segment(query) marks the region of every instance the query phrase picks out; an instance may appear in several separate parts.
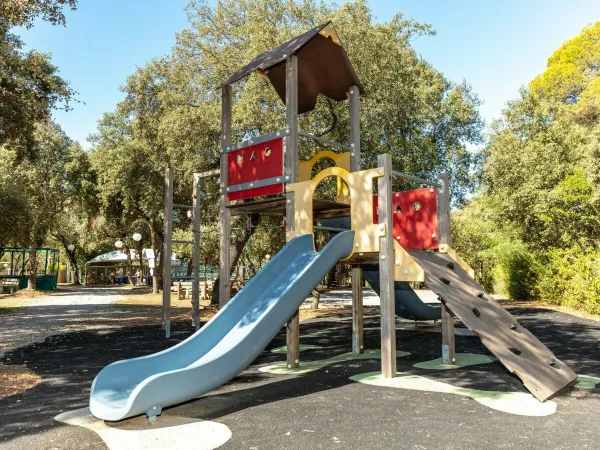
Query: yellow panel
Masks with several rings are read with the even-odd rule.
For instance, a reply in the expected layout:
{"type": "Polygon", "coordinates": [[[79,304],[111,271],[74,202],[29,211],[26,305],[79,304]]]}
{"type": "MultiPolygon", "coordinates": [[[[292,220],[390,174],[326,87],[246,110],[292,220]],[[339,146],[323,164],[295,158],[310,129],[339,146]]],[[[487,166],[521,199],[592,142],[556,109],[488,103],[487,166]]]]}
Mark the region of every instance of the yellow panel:
{"type": "Polygon", "coordinates": [[[378,168],[355,172],[349,172],[338,167],[333,167],[321,171],[314,179],[291,184],[286,187],[287,192],[294,192],[295,218],[294,230],[289,233],[287,237],[288,241],[299,235],[313,233],[313,197],[315,189],[322,180],[329,176],[337,176],[345,181],[350,191],[351,219],[351,229],[355,232],[353,252],[379,252],[379,237],[385,235],[384,225],[373,224],[373,187],[374,179],[384,174],[383,168],[378,168]]]}
{"type": "MultiPolygon", "coordinates": [[[[310,160],[305,161],[298,163],[298,181],[310,181],[313,168],[317,161],[323,158],[331,158],[337,166],[349,172],[350,170],[350,152],[340,153],[335,153],[331,151],[321,151],[313,156],[310,160]]],[[[341,178],[337,178],[337,200],[339,203],[350,204],[350,193],[346,184],[341,178]]]]}
{"type": "Polygon", "coordinates": [[[453,260],[464,270],[468,273],[470,277],[474,279],[474,271],[456,252],[453,248],[446,244],[440,244],[439,249],[440,253],[446,253],[453,260]]]}
{"type": "Polygon", "coordinates": [[[394,265],[394,281],[425,281],[425,274],[423,270],[419,265],[402,246],[399,245],[396,240],[393,240],[393,244],[395,258],[394,265]]]}

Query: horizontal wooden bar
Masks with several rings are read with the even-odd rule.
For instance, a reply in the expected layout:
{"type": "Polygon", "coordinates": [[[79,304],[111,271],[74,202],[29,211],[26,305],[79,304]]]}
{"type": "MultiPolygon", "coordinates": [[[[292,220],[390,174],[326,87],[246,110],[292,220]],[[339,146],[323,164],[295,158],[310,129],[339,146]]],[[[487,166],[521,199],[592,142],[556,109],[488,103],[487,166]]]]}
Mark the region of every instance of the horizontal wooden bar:
{"type": "Polygon", "coordinates": [[[339,232],[348,231],[347,229],[337,228],[333,227],[321,226],[314,226],[313,228],[316,230],[326,231],[335,232],[339,232]]]}
{"type": "Polygon", "coordinates": [[[172,243],[175,244],[190,244],[190,245],[194,243],[194,241],[192,240],[172,240],[172,243]]]}
{"type": "Polygon", "coordinates": [[[192,209],[195,207],[192,205],[174,204],[173,203],[173,208],[188,209],[192,209]]]}
{"type": "Polygon", "coordinates": [[[212,170],[206,171],[194,174],[196,177],[201,178],[211,177],[216,176],[220,176],[220,169],[214,169],[212,170]]]}
{"type": "Polygon", "coordinates": [[[392,175],[411,181],[413,181],[418,183],[427,185],[432,186],[438,188],[442,188],[441,184],[410,175],[406,174],[396,171],[392,171],[392,175]]]}

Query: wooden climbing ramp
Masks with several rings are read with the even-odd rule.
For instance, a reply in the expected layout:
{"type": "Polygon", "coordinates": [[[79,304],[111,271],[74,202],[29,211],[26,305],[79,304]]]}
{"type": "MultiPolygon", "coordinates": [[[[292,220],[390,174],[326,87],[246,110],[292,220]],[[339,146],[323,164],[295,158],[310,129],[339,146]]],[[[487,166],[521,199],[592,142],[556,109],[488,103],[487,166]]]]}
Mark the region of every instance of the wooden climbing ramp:
{"type": "Polygon", "coordinates": [[[483,288],[469,276],[467,272],[446,253],[411,251],[410,254],[425,272],[427,284],[440,298],[447,308],[471,330],[481,338],[482,342],[499,360],[509,371],[519,377],[527,388],[538,400],[543,401],[551,397],[576,379],[577,375],[530,332],[518,323],[516,319],[496,301],[484,293],[483,288]]]}

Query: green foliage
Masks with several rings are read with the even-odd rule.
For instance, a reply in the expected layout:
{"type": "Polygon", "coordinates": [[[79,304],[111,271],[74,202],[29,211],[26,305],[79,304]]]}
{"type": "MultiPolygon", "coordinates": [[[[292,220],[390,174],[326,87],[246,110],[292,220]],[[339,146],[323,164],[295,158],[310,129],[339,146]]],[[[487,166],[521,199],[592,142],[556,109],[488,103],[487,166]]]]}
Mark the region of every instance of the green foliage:
{"type": "Polygon", "coordinates": [[[37,121],[48,120],[51,110],[61,103],[68,109],[68,103],[74,94],[67,82],[58,76],[56,67],[51,64],[49,55],[31,51],[26,53],[22,51],[22,42],[4,26],[0,20],[0,146],[9,145],[20,157],[24,155],[34,156],[35,144],[34,134],[37,121]]]}
{"type": "Polygon", "coordinates": [[[541,257],[537,266],[537,278],[536,289],[538,297],[556,304],[585,309],[591,313],[600,314],[600,252],[598,248],[589,246],[585,247],[576,245],[563,249],[552,249],[545,255],[541,257]]]}
{"type": "Polygon", "coordinates": [[[598,248],[600,244],[600,148],[598,144],[600,91],[598,64],[600,53],[600,22],[584,29],[579,36],[563,44],[548,61],[548,68],[531,82],[528,90],[521,91],[521,98],[508,103],[501,119],[492,125],[489,141],[484,152],[479,195],[467,206],[455,214],[455,247],[464,249],[473,264],[484,263],[480,276],[494,290],[507,292],[512,298],[526,298],[531,295],[554,302],[598,312],[599,299],[598,276],[598,248]]]}
{"type": "Polygon", "coordinates": [[[502,226],[498,214],[498,204],[490,197],[480,196],[452,215],[452,238],[453,246],[475,270],[477,278],[488,291],[502,294],[515,299],[525,299],[531,297],[531,287],[534,276],[532,269],[532,255],[525,244],[520,240],[517,230],[502,226]]]}
{"type": "Polygon", "coordinates": [[[24,26],[29,28],[33,25],[33,21],[38,17],[55,25],[65,25],[65,18],[63,10],[66,6],[75,11],[77,0],[4,0],[0,5],[0,21],[11,26],[24,26]]]}

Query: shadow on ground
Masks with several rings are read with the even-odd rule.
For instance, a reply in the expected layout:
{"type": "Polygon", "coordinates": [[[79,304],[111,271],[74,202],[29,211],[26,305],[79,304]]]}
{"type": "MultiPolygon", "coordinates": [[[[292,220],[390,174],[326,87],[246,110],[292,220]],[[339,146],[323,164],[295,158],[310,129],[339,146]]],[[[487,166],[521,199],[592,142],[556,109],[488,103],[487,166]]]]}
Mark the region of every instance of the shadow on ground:
{"type": "MultiPolygon", "coordinates": [[[[117,360],[146,355],[168,348],[191,335],[193,331],[188,321],[176,320],[172,323],[172,338],[166,339],[159,323],[144,325],[128,325],[127,318],[134,316],[157,316],[155,307],[78,306],[74,309],[88,309],[87,314],[98,317],[97,328],[51,336],[43,342],[26,346],[4,354],[0,364],[22,364],[43,378],[43,382],[31,390],[0,401],[0,441],[10,440],[23,435],[31,435],[62,425],[53,421],[53,417],[62,412],[87,406],[90,387],[94,377],[104,366],[117,360]]],[[[354,374],[380,370],[379,360],[363,360],[335,364],[302,376],[277,376],[259,372],[257,366],[282,361],[284,355],[270,353],[268,349],[285,345],[285,334],[283,329],[251,367],[223,387],[197,400],[166,410],[165,414],[212,420],[230,416],[239,416],[256,407],[303,398],[306,403],[311,394],[320,393],[313,402],[331,397],[326,393],[336,389],[346,393],[346,386],[353,384],[348,378],[354,374]]],[[[510,311],[559,357],[569,363],[577,373],[600,375],[600,325],[595,322],[544,309],[514,309],[510,311]]],[[[422,375],[459,386],[477,389],[512,391],[525,391],[518,379],[509,374],[498,362],[449,371],[428,371],[411,367],[414,363],[440,357],[440,334],[398,331],[397,336],[397,349],[410,352],[410,356],[398,359],[398,370],[422,375]]],[[[301,358],[309,360],[325,359],[349,351],[351,339],[350,323],[345,320],[349,313],[341,313],[326,321],[315,321],[301,325],[301,339],[303,344],[319,345],[325,348],[302,353],[301,358]]],[[[456,352],[475,353],[488,353],[476,337],[456,336],[456,352]]],[[[380,341],[379,330],[365,330],[366,348],[378,348],[380,341]]],[[[146,425],[143,420],[135,419],[112,424],[120,428],[146,425]]],[[[365,327],[377,327],[378,317],[365,318],[365,327]]],[[[597,398],[599,393],[598,388],[585,394],[597,398]]],[[[405,394],[389,393],[391,399],[405,394]]],[[[65,320],[59,314],[54,320],[65,320]]],[[[563,397],[572,398],[568,391],[563,397]]]]}

